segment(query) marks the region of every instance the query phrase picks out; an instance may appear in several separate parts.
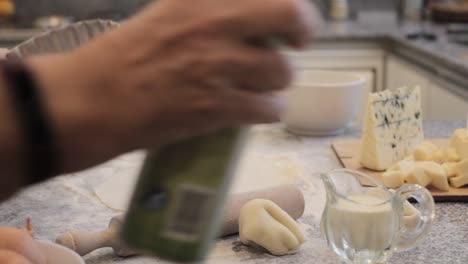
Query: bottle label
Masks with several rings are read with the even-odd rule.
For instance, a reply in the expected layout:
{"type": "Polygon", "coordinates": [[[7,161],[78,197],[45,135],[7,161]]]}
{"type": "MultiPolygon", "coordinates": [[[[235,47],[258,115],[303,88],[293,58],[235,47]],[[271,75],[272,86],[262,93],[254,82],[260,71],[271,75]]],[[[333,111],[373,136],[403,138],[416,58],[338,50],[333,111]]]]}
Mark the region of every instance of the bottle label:
{"type": "Polygon", "coordinates": [[[211,188],[207,188],[203,186],[194,184],[184,183],[179,186],[175,194],[173,201],[169,206],[167,225],[163,232],[166,237],[179,240],[188,241],[194,241],[198,240],[203,229],[203,224],[207,223],[209,214],[213,209],[216,191],[211,188]]]}

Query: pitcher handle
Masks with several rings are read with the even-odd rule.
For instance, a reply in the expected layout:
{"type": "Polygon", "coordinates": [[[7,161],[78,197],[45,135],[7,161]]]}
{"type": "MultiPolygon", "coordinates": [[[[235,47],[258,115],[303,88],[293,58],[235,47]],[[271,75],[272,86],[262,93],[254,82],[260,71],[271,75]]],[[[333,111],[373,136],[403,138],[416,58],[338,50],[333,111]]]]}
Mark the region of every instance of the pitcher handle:
{"type": "Polygon", "coordinates": [[[425,188],[419,185],[410,184],[406,184],[399,188],[394,197],[399,200],[398,202],[401,206],[401,219],[400,230],[394,248],[397,251],[402,251],[413,247],[425,237],[431,228],[435,215],[435,207],[434,200],[430,192],[425,188]],[[419,215],[419,222],[411,228],[406,227],[403,220],[403,204],[410,197],[414,198],[418,202],[420,214],[419,215]]]}

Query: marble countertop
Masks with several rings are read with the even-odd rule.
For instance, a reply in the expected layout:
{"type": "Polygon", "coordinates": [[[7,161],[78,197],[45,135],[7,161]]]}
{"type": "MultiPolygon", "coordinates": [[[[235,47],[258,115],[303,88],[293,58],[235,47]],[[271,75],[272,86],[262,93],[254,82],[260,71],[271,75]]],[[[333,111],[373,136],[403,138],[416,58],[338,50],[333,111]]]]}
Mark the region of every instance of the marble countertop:
{"type": "MultiPolygon", "coordinates": [[[[338,137],[309,138],[296,136],[286,132],[281,125],[260,125],[252,128],[249,148],[255,151],[286,156],[297,161],[303,169],[299,181],[306,200],[306,211],[299,221],[307,240],[298,254],[289,256],[277,257],[253,250],[240,244],[238,235],[218,240],[209,258],[208,263],[226,264],[231,263],[261,264],[306,263],[337,264],[342,262],[327,249],[324,239],[320,238],[319,221],[325,201],[325,190],[315,173],[330,170],[341,166],[330,147],[330,142],[338,137]]],[[[47,182],[27,189],[5,203],[0,204],[0,225],[13,226],[22,226],[27,216],[32,218],[35,234],[38,239],[54,240],[57,235],[70,230],[95,231],[105,228],[110,218],[119,212],[110,209],[100,202],[93,192],[93,187],[107,179],[124,175],[136,176],[143,157],[143,152],[135,152],[120,157],[94,168],[79,173],[58,177],[47,182]]],[[[468,203],[440,203],[436,205],[437,215],[433,228],[426,239],[417,247],[409,251],[395,254],[389,263],[435,264],[450,263],[468,263],[468,203]]],[[[86,264],[115,263],[136,264],[165,262],[145,257],[121,258],[114,256],[111,249],[100,249],[86,256],[86,264]]],[[[464,126],[463,122],[431,122],[425,124],[426,137],[449,137],[455,128],[464,126]]],[[[359,132],[348,132],[345,137],[356,137],[359,132]]]]}

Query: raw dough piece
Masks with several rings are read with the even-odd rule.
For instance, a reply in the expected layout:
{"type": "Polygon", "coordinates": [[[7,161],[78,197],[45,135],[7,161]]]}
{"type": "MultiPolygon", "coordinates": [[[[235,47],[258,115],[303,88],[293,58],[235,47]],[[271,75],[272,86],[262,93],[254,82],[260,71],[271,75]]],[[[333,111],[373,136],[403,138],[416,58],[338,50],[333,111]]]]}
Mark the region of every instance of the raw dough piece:
{"type": "Polygon", "coordinates": [[[130,199],[135,186],[137,177],[132,174],[122,174],[118,175],[115,175],[94,188],[94,192],[101,202],[110,208],[114,210],[121,211],[125,211],[129,205],[130,199]]]}
{"type": "Polygon", "coordinates": [[[250,201],[256,199],[266,199],[272,201],[289,214],[294,219],[298,219],[303,215],[305,207],[305,202],[303,194],[297,185],[282,185],[280,186],[247,192],[232,193],[230,194],[224,207],[224,217],[222,223],[221,234],[222,236],[226,235],[237,234],[239,231],[239,220],[240,212],[243,206],[250,201]]]}
{"type": "Polygon", "coordinates": [[[264,248],[274,255],[283,255],[296,253],[304,242],[304,237],[297,223],[284,211],[274,203],[269,200],[261,199],[254,199],[245,204],[241,210],[239,220],[239,230],[241,242],[247,245],[258,245],[264,248]]]}
{"type": "MultiPolygon", "coordinates": [[[[286,156],[269,156],[250,150],[243,154],[240,160],[238,168],[236,170],[232,186],[230,192],[235,193],[255,191],[289,184],[295,184],[301,175],[302,169],[296,161],[286,156]]],[[[94,188],[94,192],[99,199],[107,206],[115,210],[124,211],[127,209],[139,172],[134,170],[115,175],[94,188]]]]}
{"type": "Polygon", "coordinates": [[[232,193],[246,192],[270,188],[282,185],[293,184],[297,183],[298,180],[303,172],[302,167],[294,160],[285,156],[276,156],[261,154],[254,151],[247,151],[241,158],[238,168],[236,170],[232,185],[230,191],[232,193]]]}

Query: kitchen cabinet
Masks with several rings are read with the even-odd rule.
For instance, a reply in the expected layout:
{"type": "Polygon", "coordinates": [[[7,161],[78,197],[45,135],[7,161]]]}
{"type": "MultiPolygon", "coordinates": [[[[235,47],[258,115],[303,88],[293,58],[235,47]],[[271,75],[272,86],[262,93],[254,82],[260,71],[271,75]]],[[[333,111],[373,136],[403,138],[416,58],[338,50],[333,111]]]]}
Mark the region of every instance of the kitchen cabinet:
{"type": "Polygon", "coordinates": [[[392,55],[388,55],[386,62],[386,68],[385,85],[386,89],[394,90],[400,87],[405,86],[415,86],[417,85],[421,87],[421,105],[424,119],[427,119],[430,115],[430,99],[431,93],[430,91],[429,80],[426,74],[417,67],[392,55]]]}
{"type": "Polygon", "coordinates": [[[460,96],[451,92],[455,89],[461,89],[458,87],[453,87],[453,85],[449,83],[439,79],[435,79],[428,84],[431,89],[431,93],[429,105],[430,105],[430,116],[429,120],[466,120],[468,113],[468,99],[464,99],[460,96]]]}
{"type": "Polygon", "coordinates": [[[373,47],[351,48],[346,49],[346,48],[340,46],[336,47],[330,47],[327,45],[316,45],[314,48],[301,52],[288,51],[284,52],[289,59],[293,67],[303,69],[312,69],[335,70],[365,73],[365,76],[372,76],[369,80],[369,91],[378,91],[384,89],[384,51],[378,48],[373,47]]]}
{"type": "MultiPolygon", "coordinates": [[[[384,53],[381,49],[373,47],[360,46],[352,48],[334,45],[322,45],[318,44],[311,49],[301,52],[285,52],[294,68],[301,69],[331,70],[350,73],[358,75],[366,79],[366,101],[368,94],[377,91],[382,90],[384,85],[384,53]]],[[[364,117],[366,104],[363,104],[356,118],[357,125],[359,125],[364,117]]]]}
{"type": "Polygon", "coordinates": [[[392,55],[388,55],[386,62],[386,76],[385,87],[388,89],[396,89],[402,86],[411,86],[420,85],[422,94],[422,106],[423,116],[425,120],[465,120],[468,113],[468,100],[457,94],[454,91],[466,89],[467,88],[457,86],[448,82],[418,66],[392,55]]]}

